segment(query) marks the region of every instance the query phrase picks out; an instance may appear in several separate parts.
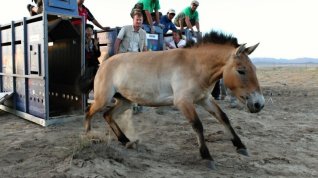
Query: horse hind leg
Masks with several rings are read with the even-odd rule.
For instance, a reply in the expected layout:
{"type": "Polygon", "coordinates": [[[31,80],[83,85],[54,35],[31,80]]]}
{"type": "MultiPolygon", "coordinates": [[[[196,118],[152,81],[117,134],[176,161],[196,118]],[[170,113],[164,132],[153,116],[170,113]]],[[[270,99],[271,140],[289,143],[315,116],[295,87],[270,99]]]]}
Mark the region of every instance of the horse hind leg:
{"type": "Polygon", "coordinates": [[[116,98],[117,100],[116,104],[109,109],[109,110],[105,112],[103,116],[105,120],[109,125],[119,141],[124,145],[126,146],[130,141],[122,131],[119,127],[118,125],[113,118],[129,109],[131,105],[131,103],[127,100],[123,98],[116,98]]]}
{"type": "Polygon", "coordinates": [[[91,109],[92,108],[92,104],[91,106],[88,106],[85,111],[85,115],[84,126],[86,134],[89,132],[90,132],[91,128],[91,122],[92,116],[97,112],[91,109]]]}
{"type": "Polygon", "coordinates": [[[86,109],[85,114],[84,127],[87,134],[91,129],[91,120],[94,114],[100,111],[105,108],[106,105],[112,101],[112,97],[106,98],[100,97],[97,99],[95,98],[94,102],[89,106],[86,109]]]}

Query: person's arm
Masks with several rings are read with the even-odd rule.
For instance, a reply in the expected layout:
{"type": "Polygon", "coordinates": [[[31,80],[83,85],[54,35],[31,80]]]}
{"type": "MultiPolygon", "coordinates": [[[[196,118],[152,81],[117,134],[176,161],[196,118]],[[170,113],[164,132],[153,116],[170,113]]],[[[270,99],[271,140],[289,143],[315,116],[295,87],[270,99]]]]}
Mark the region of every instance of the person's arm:
{"type": "Polygon", "coordinates": [[[88,12],[88,16],[87,17],[89,21],[90,21],[95,25],[101,29],[106,31],[110,29],[109,27],[104,27],[98,22],[90,11],[89,9],[84,6],[83,6],[88,12]]]}
{"type": "Polygon", "coordinates": [[[160,22],[159,11],[157,9],[155,12],[156,17],[156,21],[159,26],[160,22]]]}
{"type": "Polygon", "coordinates": [[[170,41],[172,42],[167,43],[168,50],[169,49],[174,49],[175,48],[174,44],[174,40],[170,41]]]}
{"type": "Polygon", "coordinates": [[[191,29],[192,32],[193,30],[193,26],[191,24],[189,16],[187,16],[186,15],[185,20],[187,27],[191,29]]]}
{"type": "Polygon", "coordinates": [[[110,29],[110,27],[104,27],[95,19],[92,21],[94,25],[95,25],[101,29],[106,31],[110,29]]]}
{"type": "Polygon", "coordinates": [[[122,41],[121,39],[117,38],[116,39],[114,46],[114,54],[118,54],[119,52],[119,47],[122,41]]]}
{"type": "Polygon", "coordinates": [[[170,22],[170,26],[169,24],[170,28],[170,30],[173,31],[177,31],[177,29],[174,23],[170,22]]]}
{"type": "Polygon", "coordinates": [[[143,36],[142,40],[143,38],[143,47],[142,51],[148,51],[148,49],[146,45],[146,40],[147,40],[146,36],[146,32],[145,32],[141,35],[143,36]]]}
{"type": "Polygon", "coordinates": [[[148,51],[148,50],[146,45],[144,45],[143,51],[148,51]]]}
{"type": "Polygon", "coordinates": [[[183,33],[184,28],[183,23],[181,17],[179,20],[180,28],[180,29],[183,33]]]}
{"type": "Polygon", "coordinates": [[[122,42],[126,35],[124,34],[126,34],[126,30],[127,26],[123,26],[120,30],[117,36],[114,46],[114,53],[117,54],[121,51],[118,50],[120,50],[120,46],[122,42]]]}
{"type": "Polygon", "coordinates": [[[155,31],[153,26],[153,22],[151,14],[148,10],[145,10],[145,15],[146,13],[147,20],[151,29],[151,33],[154,33],[155,31]]]}
{"type": "Polygon", "coordinates": [[[198,32],[200,32],[200,26],[199,21],[196,21],[196,27],[198,32]]]}
{"type": "Polygon", "coordinates": [[[96,56],[96,57],[100,57],[101,55],[101,53],[99,45],[99,38],[95,38],[94,41],[94,46],[95,50],[94,48],[96,56]]]}

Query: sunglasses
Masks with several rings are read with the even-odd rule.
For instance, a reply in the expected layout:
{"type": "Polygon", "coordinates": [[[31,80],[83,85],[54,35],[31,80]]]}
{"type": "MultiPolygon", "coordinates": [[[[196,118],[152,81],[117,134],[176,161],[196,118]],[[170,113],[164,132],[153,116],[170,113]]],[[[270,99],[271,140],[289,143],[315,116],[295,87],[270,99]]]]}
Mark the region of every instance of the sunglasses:
{"type": "Polygon", "coordinates": [[[191,4],[195,7],[197,7],[199,6],[195,4],[191,4]]]}

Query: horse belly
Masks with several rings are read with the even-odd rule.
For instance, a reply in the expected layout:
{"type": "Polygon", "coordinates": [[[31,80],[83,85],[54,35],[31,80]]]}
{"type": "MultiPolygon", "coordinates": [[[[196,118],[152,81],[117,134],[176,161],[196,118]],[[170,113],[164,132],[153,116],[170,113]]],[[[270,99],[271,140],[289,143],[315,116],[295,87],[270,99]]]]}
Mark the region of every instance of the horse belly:
{"type": "Polygon", "coordinates": [[[142,105],[149,106],[155,106],[172,105],[173,103],[173,95],[172,90],[167,87],[164,87],[155,85],[147,85],[146,83],[142,83],[138,84],[138,82],[130,83],[131,82],[123,84],[117,86],[116,89],[122,96],[131,101],[142,105]]]}

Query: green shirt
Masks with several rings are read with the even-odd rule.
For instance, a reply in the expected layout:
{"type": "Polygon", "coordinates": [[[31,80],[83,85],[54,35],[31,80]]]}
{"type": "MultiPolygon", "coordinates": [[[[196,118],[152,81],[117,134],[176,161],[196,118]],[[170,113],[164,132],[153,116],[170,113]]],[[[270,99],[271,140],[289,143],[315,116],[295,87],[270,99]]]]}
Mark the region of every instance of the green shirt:
{"type": "Polygon", "coordinates": [[[191,11],[191,7],[188,7],[186,8],[182,11],[187,18],[187,15],[190,19],[191,20],[195,20],[197,23],[199,20],[199,15],[197,11],[191,11]]]}
{"type": "Polygon", "coordinates": [[[150,12],[150,13],[152,12],[160,9],[160,5],[159,0],[139,0],[138,2],[143,4],[143,10],[146,10],[150,12]]]}

